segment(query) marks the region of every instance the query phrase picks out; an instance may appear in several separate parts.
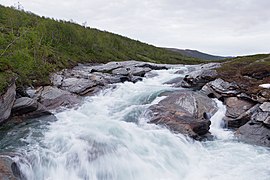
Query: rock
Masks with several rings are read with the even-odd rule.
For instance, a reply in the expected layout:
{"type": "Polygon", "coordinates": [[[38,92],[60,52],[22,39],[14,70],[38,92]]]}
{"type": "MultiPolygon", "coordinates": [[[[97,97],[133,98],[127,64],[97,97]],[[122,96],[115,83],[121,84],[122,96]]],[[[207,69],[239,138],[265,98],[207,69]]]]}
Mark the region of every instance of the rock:
{"type": "Polygon", "coordinates": [[[233,83],[230,83],[223,80],[219,78],[217,79],[215,79],[215,80],[208,83],[206,85],[202,87],[201,92],[209,96],[211,94],[218,98],[222,96],[224,97],[233,96],[237,96],[237,94],[241,93],[238,91],[238,87],[237,84],[233,83]]]}
{"type": "Polygon", "coordinates": [[[55,87],[47,86],[44,87],[39,89],[36,93],[35,98],[39,100],[40,103],[50,110],[58,108],[61,106],[72,107],[75,105],[80,103],[81,101],[81,99],[76,95],[66,91],[59,89],[55,87]]]}
{"type": "Polygon", "coordinates": [[[207,83],[213,80],[217,77],[218,74],[217,74],[216,70],[208,69],[204,70],[201,70],[193,72],[188,75],[186,75],[182,82],[182,87],[189,88],[194,88],[199,89],[205,85],[207,83]]]}
{"type": "Polygon", "coordinates": [[[64,79],[63,75],[59,74],[55,73],[57,74],[53,74],[50,79],[53,85],[57,87],[60,87],[62,84],[63,79],[64,79]]]}
{"type": "Polygon", "coordinates": [[[263,122],[264,126],[268,127],[269,129],[270,127],[270,116],[268,116],[263,122]]]}
{"type": "Polygon", "coordinates": [[[225,104],[227,109],[226,110],[226,116],[232,118],[236,118],[238,117],[249,109],[255,105],[255,103],[253,102],[238,98],[239,97],[227,97],[229,98],[225,98],[225,104]]]}
{"type": "Polygon", "coordinates": [[[261,106],[260,104],[260,109],[264,112],[270,112],[270,102],[264,102],[261,106]]]}
{"type": "Polygon", "coordinates": [[[129,67],[119,68],[112,70],[112,74],[118,75],[122,75],[126,76],[130,75],[144,77],[144,76],[146,73],[151,71],[151,69],[147,67],[146,68],[138,67],[131,67],[133,66],[129,67]]]}
{"type": "Polygon", "coordinates": [[[238,128],[243,125],[245,124],[252,119],[252,117],[257,110],[259,106],[257,103],[256,105],[255,105],[248,110],[239,115],[238,117],[234,118],[229,117],[225,116],[223,119],[224,123],[225,121],[225,126],[228,128],[238,128]]]}
{"type": "Polygon", "coordinates": [[[15,83],[13,83],[4,94],[0,96],[0,123],[2,123],[9,118],[9,115],[10,117],[12,107],[15,100],[16,92],[16,87],[15,83]]]}
{"type": "Polygon", "coordinates": [[[181,84],[181,83],[183,79],[183,77],[177,77],[175,78],[170,80],[165,82],[165,83],[162,84],[173,84],[177,85],[181,84]]]}
{"type": "Polygon", "coordinates": [[[142,81],[143,80],[142,77],[138,76],[132,76],[130,79],[131,82],[135,83],[139,81],[142,81]]]}
{"type": "Polygon", "coordinates": [[[19,168],[17,164],[11,157],[4,155],[0,155],[0,179],[3,180],[12,180],[25,179],[22,173],[21,173],[19,168]]]}
{"type": "Polygon", "coordinates": [[[157,76],[159,75],[155,72],[151,71],[145,74],[146,79],[147,78],[152,78],[157,76]]]}
{"type": "Polygon", "coordinates": [[[187,72],[184,70],[179,70],[174,73],[175,74],[185,74],[187,72]]]}
{"type": "Polygon", "coordinates": [[[99,81],[92,80],[88,79],[76,78],[68,78],[63,80],[61,88],[63,90],[70,91],[68,92],[74,93],[79,95],[83,95],[89,92],[89,91],[93,91],[93,89],[99,85],[101,85],[99,81]]]}
{"type": "Polygon", "coordinates": [[[213,115],[217,110],[216,103],[211,99],[199,93],[190,91],[178,91],[180,92],[171,93],[164,99],[157,104],[150,107],[151,113],[150,123],[153,123],[167,126],[170,129],[175,132],[185,134],[193,138],[198,140],[202,139],[202,136],[208,133],[210,123],[209,119],[205,119],[205,113],[210,113],[207,115],[213,115]]]}
{"type": "Polygon", "coordinates": [[[242,126],[237,130],[236,135],[241,141],[251,144],[263,146],[270,147],[270,129],[266,127],[261,123],[256,123],[249,121],[251,122],[249,122],[242,126]]]}
{"type": "Polygon", "coordinates": [[[26,97],[22,97],[17,99],[16,99],[12,108],[12,113],[17,115],[20,114],[18,115],[24,114],[35,111],[38,107],[38,102],[36,100],[26,97]]]}

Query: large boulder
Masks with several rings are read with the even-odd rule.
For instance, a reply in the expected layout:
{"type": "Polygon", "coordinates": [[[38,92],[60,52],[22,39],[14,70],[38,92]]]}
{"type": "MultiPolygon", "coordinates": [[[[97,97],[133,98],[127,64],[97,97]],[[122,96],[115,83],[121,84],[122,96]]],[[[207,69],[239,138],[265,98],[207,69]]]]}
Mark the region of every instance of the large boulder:
{"type": "Polygon", "coordinates": [[[175,132],[184,134],[198,140],[202,139],[205,134],[207,134],[210,127],[210,120],[205,118],[207,113],[207,115],[213,115],[217,110],[216,103],[212,99],[197,92],[189,91],[178,91],[180,92],[171,93],[164,99],[157,104],[150,107],[150,123],[153,123],[166,126],[170,129],[175,132]]]}
{"type": "Polygon", "coordinates": [[[35,94],[35,98],[43,105],[48,109],[51,110],[58,108],[62,106],[68,107],[72,107],[75,105],[80,103],[81,102],[81,98],[78,96],[67,91],[62,90],[58,88],[50,86],[46,86],[38,89],[35,94]]]}
{"type": "Polygon", "coordinates": [[[0,96],[0,123],[2,123],[9,118],[13,104],[15,100],[16,92],[16,87],[15,83],[13,83],[4,94],[0,96]]]}

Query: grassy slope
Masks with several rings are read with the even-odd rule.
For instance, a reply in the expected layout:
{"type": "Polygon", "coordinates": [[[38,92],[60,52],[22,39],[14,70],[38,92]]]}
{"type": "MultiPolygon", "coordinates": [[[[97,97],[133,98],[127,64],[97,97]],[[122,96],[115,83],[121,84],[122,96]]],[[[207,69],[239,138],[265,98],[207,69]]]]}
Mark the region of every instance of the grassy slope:
{"type": "MultiPolygon", "coordinates": [[[[260,54],[256,55],[248,56],[234,58],[223,64],[221,68],[218,69],[219,76],[223,79],[230,82],[234,81],[238,83],[241,87],[240,88],[245,92],[249,94],[252,94],[257,95],[262,92],[262,88],[257,87],[261,84],[268,83],[270,83],[270,54],[260,54]]],[[[269,90],[265,90],[263,91],[267,91],[269,90]]]]}
{"type": "Polygon", "coordinates": [[[120,61],[133,59],[143,61],[147,61],[159,63],[176,63],[191,64],[200,63],[201,61],[197,59],[183,56],[178,53],[173,52],[124,37],[119,35],[90,28],[86,28],[72,22],[58,21],[52,19],[41,17],[31,13],[19,11],[11,8],[0,6],[0,93],[3,92],[13,77],[18,77],[17,82],[18,86],[49,84],[49,74],[60,69],[72,67],[78,63],[97,63],[113,61],[120,61]]]}

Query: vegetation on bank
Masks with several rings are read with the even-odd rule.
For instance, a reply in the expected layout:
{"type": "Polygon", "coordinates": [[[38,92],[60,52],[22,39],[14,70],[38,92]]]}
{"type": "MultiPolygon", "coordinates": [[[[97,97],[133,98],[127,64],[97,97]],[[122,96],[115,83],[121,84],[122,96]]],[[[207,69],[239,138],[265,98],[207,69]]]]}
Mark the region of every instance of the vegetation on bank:
{"type": "Polygon", "coordinates": [[[162,63],[174,63],[193,64],[203,62],[197,59],[183,56],[179,53],[173,52],[137,41],[115,34],[87,27],[81,26],[75,23],[41,17],[29,12],[20,11],[13,8],[4,7],[0,5],[0,92],[2,92],[13,77],[17,77],[17,84],[21,86],[24,85],[40,85],[49,84],[49,74],[60,69],[72,67],[78,63],[102,63],[112,61],[135,60],[162,63]]]}
{"type": "MultiPolygon", "coordinates": [[[[261,93],[262,88],[259,87],[260,84],[270,83],[270,54],[257,54],[259,55],[246,56],[233,58],[226,62],[222,64],[222,66],[218,69],[217,69],[220,77],[225,80],[229,82],[237,82],[237,84],[241,86],[240,88],[245,92],[249,94],[256,94],[261,93]]],[[[268,93],[270,94],[270,90],[263,90],[265,91],[269,91],[268,93]]]]}

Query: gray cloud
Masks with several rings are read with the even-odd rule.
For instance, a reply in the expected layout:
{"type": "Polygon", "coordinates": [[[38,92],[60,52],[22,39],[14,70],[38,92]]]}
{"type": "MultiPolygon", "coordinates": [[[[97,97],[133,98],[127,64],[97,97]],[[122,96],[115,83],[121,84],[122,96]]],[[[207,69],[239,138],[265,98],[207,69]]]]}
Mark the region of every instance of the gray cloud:
{"type": "MultiPolygon", "coordinates": [[[[270,6],[270,0],[143,0],[79,0],[20,0],[25,9],[40,15],[68,20],[72,19],[79,23],[87,21],[88,26],[97,28],[113,32],[159,46],[196,49],[214,54],[225,55],[239,55],[256,53],[269,52],[270,32],[270,12],[268,9],[270,6]]],[[[1,0],[0,4],[11,5],[17,2],[18,0],[1,0]]]]}

